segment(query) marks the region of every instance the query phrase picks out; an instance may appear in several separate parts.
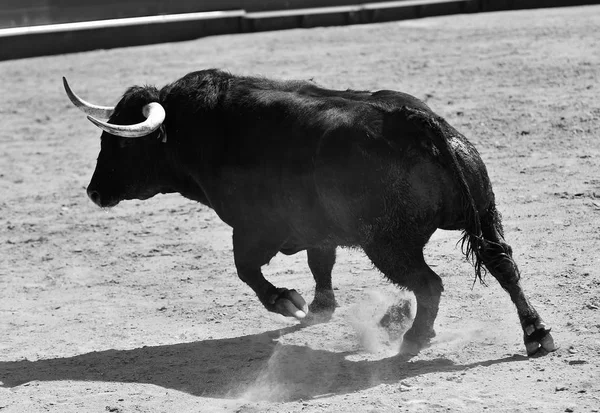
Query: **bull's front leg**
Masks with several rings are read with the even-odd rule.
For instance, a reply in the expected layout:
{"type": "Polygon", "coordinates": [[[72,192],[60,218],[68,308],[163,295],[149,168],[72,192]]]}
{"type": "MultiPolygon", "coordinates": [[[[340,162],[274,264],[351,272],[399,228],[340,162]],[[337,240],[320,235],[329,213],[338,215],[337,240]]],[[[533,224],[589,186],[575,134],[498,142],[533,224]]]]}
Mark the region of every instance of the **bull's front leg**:
{"type": "Polygon", "coordinates": [[[282,243],[271,238],[257,236],[257,232],[234,230],[233,239],[234,260],[239,278],[251,287],[267,310],[287,316],[299,319],[305,318],[309,308],[301,295],[294,290],[289,290],[285,288],[278,288],[265,279],[260,268],[267,264],[279,250],[282,243]]]}
{"type": "Polygon", "coordinates": [[[310,312],[314,315],[318,314],[320,319],[329,319],[337,306],[332,285],[332,271],[336,258],[336,247],[325,247],[323,248],[311,248],[307,250],[308,265],[312,273],[316,284],[314,300],[309,306],[310,312]]]}

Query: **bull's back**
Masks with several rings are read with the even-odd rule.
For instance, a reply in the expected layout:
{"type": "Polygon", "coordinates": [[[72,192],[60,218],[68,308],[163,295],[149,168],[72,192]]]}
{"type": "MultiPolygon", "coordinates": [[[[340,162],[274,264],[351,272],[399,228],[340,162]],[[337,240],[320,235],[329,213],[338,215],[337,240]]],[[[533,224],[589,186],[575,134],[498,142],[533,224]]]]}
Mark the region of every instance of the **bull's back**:
{"type": "Polygon", "coordinates": [[[316,239],[333,235],[346,243],[357,243],[360,237],[360,223],[373,220],[393,219],[441,227],[456,219],[453,214],[459,201],[456,185],[443,162],[439,162],[422,137],[408,134],[403,125],[404,119],[396,119],[400,107],[409,107],[431,112],[424,103],[407,94],[390,91],[366,92],[326,90],[309,83],[297,83],[283,85],[239,86],[225,102],[226,117],[223,161],[217,175],[216,196],[221,202],[217,213],[233,227],[250,219],[256,222],[285,223],[299,238],[316,239]]]}

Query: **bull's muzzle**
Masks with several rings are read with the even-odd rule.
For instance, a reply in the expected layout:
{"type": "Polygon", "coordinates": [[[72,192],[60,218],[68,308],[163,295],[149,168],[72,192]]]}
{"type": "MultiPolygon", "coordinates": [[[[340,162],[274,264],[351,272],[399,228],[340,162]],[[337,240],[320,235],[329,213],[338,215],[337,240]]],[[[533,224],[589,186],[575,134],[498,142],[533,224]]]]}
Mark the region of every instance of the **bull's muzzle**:
{"type": "Polygon", "coordinates": [[[102,207],[101,197],[100,192],[88,186],[87,191],[88,197],[90,198],[92,202],[101,207],[102,207]]]}
{"type": "Polygon", "coordinates": [[[103,195],[100,191],[91,185],[87,189],[87,194],[91,201],[98,206],[102,208],[109,208],[114,206],[118,204],[119,200],[114,198],[103,195]]]}

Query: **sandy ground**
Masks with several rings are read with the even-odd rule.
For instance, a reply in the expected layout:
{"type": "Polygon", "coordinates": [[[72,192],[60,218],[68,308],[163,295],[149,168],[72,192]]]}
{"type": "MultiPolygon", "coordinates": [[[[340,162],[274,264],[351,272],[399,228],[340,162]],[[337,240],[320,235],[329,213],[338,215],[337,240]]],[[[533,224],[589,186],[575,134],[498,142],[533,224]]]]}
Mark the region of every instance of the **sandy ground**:
{"type": "MultiPolygon", "coordinates": [[[[190,42],[0,62],[0,412],[7,412],[339,412],[468,412],[497,411],[600,412],[600,98],[600,6],[443,17],[386,24],[213,37],[190,42]],[[420,97],[474,141],[486,162],[528,295],[553,330],[561,350],[542,358],[526,358],[516,312],[507,295],[490,276],[487,287],[473,283],[473,272],[456,247],[459,233],[437,233],[427,247],[428,262],[443,277],[446,289],[436,327],[438,334],[433,346],[407,362],[394,357],[398,343],[376,328],[376,320],[392,302],[411,298],[385,281],[360,251],[340,250],[334,276],[340,308],[330,322],[303,328],[292,320],[267,313],[247,286],[237,279],[232,260],[231,231],[211,210],[176,195],[123,203],[111,210],[99,210],[88,200],[84,190],[92,174],[99,147],[99,131],[66,100],[60,78],[66,74],[76,91],[92,102],[113,105],[128,85],[149,83],[161,86],[192,70],[217,66],[238,73],[313,80],[332,88],[397,89],[420,97]]],[[[303,253],[290,257],[277,256],[264,271],[275,285],[297,289],[309,300],[314,286],[303,253]]]]}

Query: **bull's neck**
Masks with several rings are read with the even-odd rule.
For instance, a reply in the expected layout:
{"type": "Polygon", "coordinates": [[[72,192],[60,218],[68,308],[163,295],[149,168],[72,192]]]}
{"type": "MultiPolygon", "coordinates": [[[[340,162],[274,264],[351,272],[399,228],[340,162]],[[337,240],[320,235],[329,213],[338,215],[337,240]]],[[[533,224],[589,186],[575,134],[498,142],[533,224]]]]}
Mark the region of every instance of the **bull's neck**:
{"type": "Polygon", "coordinates": [[[179,193],[186,198],[209,205],[201,185],[201,178],[202,174],[201,167],[201,160],[194,157],[194,149],[185,147],[188,145],[179,144],[171,142],[171,145],[165,148],[166,160],[168,167],[168,173],[164,176],[168,176],[164,186],[169,188],[166,192],[175,193],[179,193]]]}

